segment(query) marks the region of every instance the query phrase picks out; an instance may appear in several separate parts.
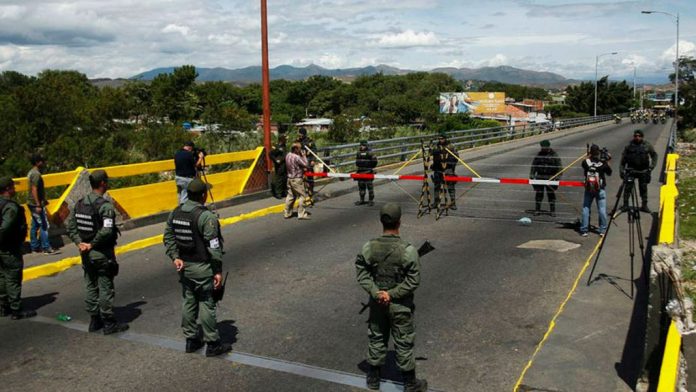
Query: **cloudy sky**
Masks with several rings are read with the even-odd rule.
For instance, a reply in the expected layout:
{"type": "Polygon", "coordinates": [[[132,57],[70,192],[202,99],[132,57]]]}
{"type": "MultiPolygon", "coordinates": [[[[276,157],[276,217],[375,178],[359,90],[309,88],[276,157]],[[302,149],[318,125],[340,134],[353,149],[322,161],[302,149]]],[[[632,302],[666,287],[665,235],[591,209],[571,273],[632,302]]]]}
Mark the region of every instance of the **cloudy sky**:
{"type": "MultiPolygon", "coordinates": [[[[595,55],[616,50],[619,55],[602,57],[599,73],[618,77],[632,74],[634,64],[640,77],[666,75],[675,55],[675,22],[665,15],[641,15],[640,10],[651,9],[681,14],[680,53],[696,56],[696,0],[619,1],[523,0],[479,1],[457,0],[268,0],[271,66],[286,64],[301,66],[312,64],[333,68],[385,64],[406,69],[429,69],[442,66],[469,67],[507,65],[530,69],[556,72],[571,78],[593,78],[595,55]]],[[[13,70],[33,75],[44,69],[76,69],[92,77],[128,77],[156,67],[192,64],[201,67],[220,67],[235,68],[260,64],[260,33],[259,0],[0,0],[0,70],[13,70]]]]}

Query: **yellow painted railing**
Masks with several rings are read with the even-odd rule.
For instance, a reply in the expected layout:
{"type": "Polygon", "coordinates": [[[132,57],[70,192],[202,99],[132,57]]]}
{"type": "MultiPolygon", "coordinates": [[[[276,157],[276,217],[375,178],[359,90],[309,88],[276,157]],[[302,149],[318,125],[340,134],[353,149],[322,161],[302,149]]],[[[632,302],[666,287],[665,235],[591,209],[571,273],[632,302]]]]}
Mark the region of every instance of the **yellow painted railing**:
{"type": "Polygon", "coordinates": [[[671,245],[675,243],[676,228],[676,212],[677,198],[679,194],[676,184],[676,174],[678,154],[668,154],[667,157],[665,173],[665,183],[660,190],[660,229],[658,243],[671,245]]]}
{"type": "Polygon", "coordinates": [[[678,379],[680,356],[682,339],[680,333],[677,328],[674,320],[672,320],[669,328],[660,371],[657,392],[673,392],[676,390],[676,386],[678,379]]]}
{"type": "MultiPolygon", "coordinates": [[[[109,194],[115,201],[122,212],[130,219],[142,217],[170,210],[176,207],[178,201],[175,180],[150,184],[109,190],[109,194]]],[[[252,150],[212,155],[206,156],[206,164],[210,166],[228,163],[250,161],[250,165],[244,169],[234,170],[208,175],[207,180],[213,184],[212,194],[216,201],[228,199],[244,192],[244,190],[263,151],[262,146],[252,150]]],[[[43,176],[45,187],[49,188],[68,185],[66,189],[58,199],[50,200],[47,209],[49,217],[60,215],[63,219],[65,214],[59,212],[66,210],[65,200],[73,188],[80,174],[85,169],[80,167],[72,171],[48,174],[43,176]]],[[[99,169],[107,170],[109,177],[119,178],[174,170],[174,160],[164,160],[150,162],[88,169],[90,172],[99,169]]],[[[17,191],[28,191],[28,178],[17,178],[17,191]]],[[[28,208],[26,218],[31,219],[28,208]]]]}

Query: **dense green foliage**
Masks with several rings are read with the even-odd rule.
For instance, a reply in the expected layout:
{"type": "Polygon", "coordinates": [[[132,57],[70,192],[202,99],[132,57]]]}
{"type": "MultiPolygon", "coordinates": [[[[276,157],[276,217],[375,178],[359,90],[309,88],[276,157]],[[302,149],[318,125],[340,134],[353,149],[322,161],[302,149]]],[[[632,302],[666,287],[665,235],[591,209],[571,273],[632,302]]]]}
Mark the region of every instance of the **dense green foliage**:
{"type": "MultiPolygon", "coordinates": [[[[696,128],[696,59],[689,57],[681,57],[679,63],[679,99],[681,102],[679,109],[680,122],[679,125],[680,130],[696,128]]],[[[670,74],[670,79],[674,84],[675,78],[675,74],[670,74]]]]}
{"type": "Polygon", "coordinates": [[[542,88],[496,82],[487,82],[478,87],[479,91],[496,92],[506,92],[506,97],[510,97],[518,101],[525,99],[549,100],[550,98],[548,91],[542,88]]]}
{"type": "MultiPolygon", "coordinates": [[[[96,87],[79,72],[47,70],[32,78],[12,71],[0,73],[0,114],[4,122],[4,142],[0,147],[0,174],[23,176],[29,168],[29,156],[39,151],[48,157],[48,172],[70,170],[78,166],[93,167],[170,158],[183,142],[192,136],[183,129],[183,122],[213,126],[197,141],[212,153],[256,147],[262,138],[256,131],[262,110],[261,87],[257,84],[239,86],[222,82],[196,83],[196,69],[192,66],[182,66],[172,73],[160,75],[150,82],[130,81],[121,87],[96,87]]],[[[438,94],[443,91],[463,91],[462,83],[445,74],[423,72],[394,76],[380,74],[358,77],[349,83],[323,76],[315,76],[303,81],[275,80],[271,82],[271,98],[273,123],[292,124],[306,117],[328,117],[334,119],[334,127],[327,133],[316,136],[323,143],[354,142],[361,138],[373,139],[437,131],[496,126],[496,122],[472,119],[465,115],[439,115],[438,110],[438,94]]],[[[547,98],[546,92],[541,89],[497,83],[487,83],[483,88],[503,91],[516,98],[547,98]]]]}
{"type": "MultiPolygon", "coordinates": [[[[597,81],[597,114],[599,115],[628,112],[632,106],[633,96],[633,90],[625,81],[619,82],[609,82],[606,76],[597,81]]],[[[594,82],[584,82],[575,86],[569,86],[566,90],[567,95],[566,99],[566,103],[573,112],[594,114],[594,99],[595,89],[594,82]]]]}

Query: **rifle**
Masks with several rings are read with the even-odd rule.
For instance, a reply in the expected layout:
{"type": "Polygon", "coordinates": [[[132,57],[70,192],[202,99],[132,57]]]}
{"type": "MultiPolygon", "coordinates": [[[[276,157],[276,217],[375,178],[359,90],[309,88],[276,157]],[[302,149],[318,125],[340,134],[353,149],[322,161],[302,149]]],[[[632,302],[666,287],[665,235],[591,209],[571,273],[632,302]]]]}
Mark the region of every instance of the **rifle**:
{"type": "MultiPolygon", "coordinates": [[[[435,249],[432,245],[427,239],[419,248],[417,252],[418,252],[418,254],[419,258],[429,253],[435,249]]],[[[365,304],[361,302],[362,307],[358,314],[362,314],[369,306],[372,298],[368,298],[368,300],[365,304]]]]}
{"type": "Polygon", "coordinates": [[[212,296],[212,297],[215,303],[220,302],[223,298],[225,291],[226,283],[228,278],[229,272],[227,272],[225,276],[225,278],[222,284],[219,289],[213,289],[212,296]]]}

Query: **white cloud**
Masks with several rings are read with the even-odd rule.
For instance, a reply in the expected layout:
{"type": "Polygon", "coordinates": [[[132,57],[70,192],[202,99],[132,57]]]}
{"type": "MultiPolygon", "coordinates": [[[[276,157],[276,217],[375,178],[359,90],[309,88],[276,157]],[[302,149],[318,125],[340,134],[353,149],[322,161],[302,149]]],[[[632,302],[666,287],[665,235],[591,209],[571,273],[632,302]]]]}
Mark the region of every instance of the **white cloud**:
{"type": "MultiPolygon", "coordinates": [[[[692,42],[683,40],[679,40],[679,54],[680,58],[685,56],[696,57],[696,45],[692,42]]],[[[663,62],[667,62],[671,64],[675,61],[676,55],[676,43],[663,52],[661,58],[663,62]]]]}
{"type": "Polygon", "coordinates": [[[416,32],[412,30],[407,30],[399,33],[388,33],[381,36],[376,42],[377,46],[388,48],[404,48],[420,46],[431,46],[438,45],[440,42],[435,33],[431,32],[416,32]]]}
{"type": "Polygon", "coordinates": [[[508,60],[506,56],[502,54],[496,54],[494,57],[484,62],[484,64],[491,67],[495,67],[507,64],[508,60]]]}
{"type": "Polygon", "coordinates": [[[168,25],[164,27],[161,31],[164,33],[178,33],[182,35],[183,36],[188,36],[190,31],[190,29],[188,26],[184,26],[175,24],[168,24],[168,25]]]}

